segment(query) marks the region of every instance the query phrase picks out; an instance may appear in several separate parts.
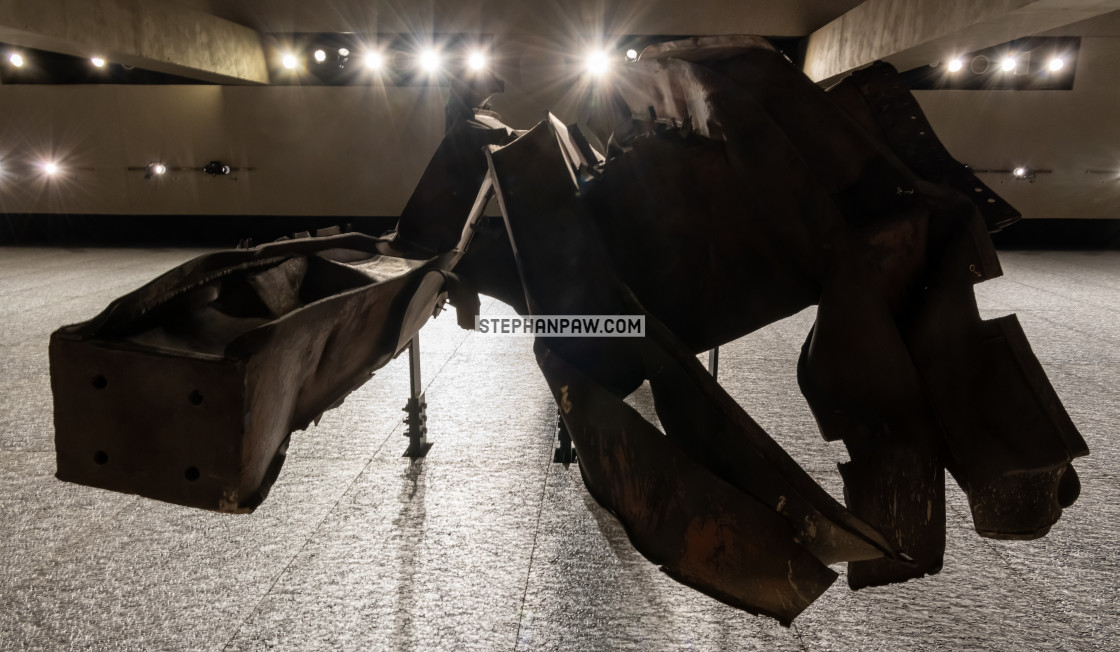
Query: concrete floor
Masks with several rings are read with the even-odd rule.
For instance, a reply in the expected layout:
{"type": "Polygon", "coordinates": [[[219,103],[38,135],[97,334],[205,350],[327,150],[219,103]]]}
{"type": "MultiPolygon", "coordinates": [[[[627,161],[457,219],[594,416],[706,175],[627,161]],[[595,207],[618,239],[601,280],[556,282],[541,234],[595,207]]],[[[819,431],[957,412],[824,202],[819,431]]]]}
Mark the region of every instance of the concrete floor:
{"type": "MultiPolygon", "coordinates": [[[[199,251],[0,248],[0,649],[383,650],[592,650],[1117,649],[1120,641],[1120,448],[1115,433],[1120,417],[1120,252],[1004,252],[1005,277],[977,287],[986,318],[1016,311],[1055,387],[1093,452],[1077,465],[1084,485],[1081,498],[1046,538],[1031,542],[993,542],[974,535],[962,493],[950,486],[949,546],[942,574],[898,586],[850,592],[843,577],[788,628],[725,606],[670,580],[631,548],[619,524],[589,498],[576,469],[550,463],[555,407],[531,356],[531,339],[471,336],[447,313],[424,328],[421,346],[433,449],[423,461],[406,460],[402,406],[407,396],[407,361],[402,355],[311,430],[294,435],[288,461],[269,499],[253,515],[219,515],[68,484],[55,480],[47,338],[57,326],[91,318],[110,301],[199,251]]],[[[841,495],[835,463],[845,458],[842,445],[823,443],[795,384],[795,359],[814,314],[810,309],[721,350],[721,381],[758,421],[833,495],[841,495]]],[[[630,400],[649,413],[648,390],[630,400]]],[[[487,300],[484,311],[502,313],[506,307],[487,300]]]]}

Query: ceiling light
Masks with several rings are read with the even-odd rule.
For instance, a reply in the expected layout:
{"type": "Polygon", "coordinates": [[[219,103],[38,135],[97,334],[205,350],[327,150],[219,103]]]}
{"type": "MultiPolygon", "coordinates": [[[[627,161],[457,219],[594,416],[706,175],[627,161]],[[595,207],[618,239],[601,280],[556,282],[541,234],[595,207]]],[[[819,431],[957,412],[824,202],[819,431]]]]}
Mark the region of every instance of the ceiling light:
{"type": "Polygon", "coordinates": [[[313,54],[315,61],[319,63],[323,63],[326,59],[326,54],[324,50],[318,49],[313,54]]]}
{"type": "Polygon", "coordinates": [[[484,54],[478,51],[471,53],[468,59],[468,65],[471,70],[480,70],[486,66],[486,59],[484,54]]]}
{"type": "Polygon", "coordinates": [[[295,55],[290,53],[284,55],[282,61],[283,67],[290,70],[296,68],[298,61],[295,55]]]}
{"type": "Polygon", "coordinates": [[[610,68],[610,61],[606,53],[602,51],[594,51],[588,55],[585,64],[587,72],[594,76],[599,76],[605,73],[610,68]]]}
{"type": "Polygon", "coordinates": [[[92,57],[90,60],[93,65],[98,68],[104,67],[106,63],[105,59],[100,57],[92,57]]]}
{"type": "Polygon", "coordinates": [[[381,54],[376,52],[370,52],[365,55],[365,65],[369,68],[374,70],[382,68],[383,63],[383,58],[381,54]]]}
{"type": "Polygon", "coordinates": [[[636,61],[638,57],[638,53],[636,49],[631,48],[626,51],[625,56],[628,61],[636,61]]]}
{"type": "Polygon", "coordinates": [[[168,168],[161,162],[154,162],[156,163],[151,163],[147,166],[146,171],[145,178],[149,179],[154,176],[159,176],[165,174],[168,168]]]}
{"type": "Polygon", "coordinates": [[[1003,59],[1000,65],[1000,69],[1005,72],[1010,72],[1015,70],[1017,63],[1016,59],[1010,56],[1003,59]]]}
{"type": "Polygon", "coordinates": [[[12,53],[9,57],[9,61],[11,65],[18,68],[24,66],[24,60],[22,56],[18,53],[12,53]]]}
{"type": "Polygon", "coordinates": [[[1025,180],[1032,183],[1035,179],[1035,170],[1021,166],[1015,168],[1012,173],[1016,180],[1025,180]]]}
{"type": "Polygon", "coordinates": [[[962,59],[957,58],[950,61],[948,65],[948,70],[951,72],[957,72],[961,70],[963,66],[962,59]]]}
{"type": "Polygon", "coordinates": [[[53,176],[59,172],[60,168],[56,163],[52,162],[44,162],[41,166],[43,171],[48,175],[53,176]]]}
{"type": "Polygon", "coordinates": [[[1060,70],[1064,67],[1064,62],[1063,58],[1059,57],[1054,57],[1049,61],[1048,68],[1051,72],[1056,72],[1060,70]]]}
{"type": "Polygon", "coordinates": [[[429,49],[421,53],[420,62],[421,67],[426,71],[430,73],[438,70],[440,63],[440,58],[438,53],[435,50],[429,49]]]}
{"type": "Polygon", "coordinates": [[[339,56],[344,57],[348,57],[350,54],[350,50],[344,47],[343,48],[339,48],[338,51],[339,56]]]}

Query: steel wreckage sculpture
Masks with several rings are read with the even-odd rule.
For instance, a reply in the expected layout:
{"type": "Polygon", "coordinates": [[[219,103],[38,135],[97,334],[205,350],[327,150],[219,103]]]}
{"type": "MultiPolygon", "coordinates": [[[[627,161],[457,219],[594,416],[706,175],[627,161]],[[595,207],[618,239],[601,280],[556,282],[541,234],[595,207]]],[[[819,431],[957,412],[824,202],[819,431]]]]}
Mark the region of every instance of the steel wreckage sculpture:
{"type": "Polygon", "coordinates": [[[591,122],[615,128],[603,157],[579,131],[550,116],[528,132],[512,130],[478,105],[496,89],[458,86],[448,109],[449,130],[392,233],[381,238],[350,232],[201,255],[114,302],[95,319],[54,332],[50,347],[59,478],[211,510],[246,513],[261,503],[280,469],[291,431],[305,428],[403,350],[448,294],[463,327],[473,327],[480,292],[507,302],[523,314],[646,315],[646,338],[537,338],[535,352],[576,450],[587,489],[622,522],[635,548],[672,577],[720,601],[788,624],[836,579],[828,565],[846,561],[852,589],[901,581],[940,570],[945,542],[945,468],[968,495],[976,531],[987,538],[1028,539],[1043,536],[1080,492],[1071,460],[1089,452],[1040,367],[1014,315],[986,321],[979,316],[971,286],[1002,273],[988,234],[1014,222],[1019,215],[944,151],[913,98],[885,63],[857,72],[827,92],[814,85],[761,38],[713,36],[652,46],[622,72],[614,98],[591,122]],[[821,489],[706,372],[695,355],[815,304],[819,310],[798,362],[797,378],[826,440],[843,440],[851,460],[840,465],[846,508],[821,489]],[[622,400],[646,380],[651,384],[662,433],[622,400]],[[502,220],[482,216],[491,195],[500,203],[502,220]]]}

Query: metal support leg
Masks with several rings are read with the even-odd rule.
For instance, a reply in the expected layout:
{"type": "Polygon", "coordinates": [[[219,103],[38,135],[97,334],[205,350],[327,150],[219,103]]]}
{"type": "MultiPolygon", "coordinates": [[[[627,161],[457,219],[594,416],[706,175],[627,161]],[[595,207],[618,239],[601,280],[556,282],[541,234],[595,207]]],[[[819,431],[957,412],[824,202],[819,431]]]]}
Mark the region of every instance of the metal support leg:
{"type": "Polygon", "coordinates": [[[708,364],[709,371],[713,378],[717,378],[718,370],[718,361],[719,347],[716,347],[709,351],[708,364]]]}
{"type": "Polygon", "coordinates": [[[422,390],[418,335],[413,336],[409,346],[410,388],[410,397],[404,409],[407,414],[405,422],[408,426],[409,445],[403,456],[414,458],[424,457],[433,444],[426,439],[427,427],[426,400],[422,390]]]}
{"type": "Polygon", "coordinates": [[[576,461],[577,455],[575,450],[572,445],[572,440],[562,417],[558,410],[557,415],[557,435],[559,443],[557,447],[554,451],[553,463],[569,464],[576,461]]]}

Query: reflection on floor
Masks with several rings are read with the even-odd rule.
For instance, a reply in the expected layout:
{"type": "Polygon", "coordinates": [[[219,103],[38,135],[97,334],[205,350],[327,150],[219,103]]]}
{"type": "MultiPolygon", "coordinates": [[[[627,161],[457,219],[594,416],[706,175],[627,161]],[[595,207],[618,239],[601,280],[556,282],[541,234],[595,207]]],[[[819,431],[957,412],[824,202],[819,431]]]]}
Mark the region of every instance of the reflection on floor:
{"type": "MultiPolygon", "coordinates": [[[[294,434],[288,461],[268,501],[253,515],[223,516],[55,481],[47,345],[52,329],[94,316],[107,302],[199,252],[182,250],[75,250],[10,248],[0,252],[0,649],[385,650],[601,650],[1108,649],[1120,645],[1120,455],[1115,433],[1120,417],[1120,254],[1108,253],[1003,253],[1006,277],[977,286],[985,317],[1017,312],[1041,361],[1093,452],[1079,463],[1083,497],[1045,539],[1032,542],[989,542],[973,534],[962,493],[950,486],[949,549],[942,574],[899,586],[850,592],[842,578],[789,628],[741,613],[673,582],[631,549],[619,524],[588,497],[576,468],[550,463],[556,409],[531,355],[531,339],[475,336],[458,328],[447,312],[424,329],[422,350],[432,450],[422,462],[401,458],[406,442],[401,409],[407,397],[407,356],[398,359],[309,431],[294,434]]],[[[830,493],[842,495],[835,463],[845,458],[842,445],[823,443],[796,386],[793,364],[813,316],[811,309],[722,349],[719,379],[748,410],[830,493]]],[[[649,413],[648,390],[630,400],[649,413]]],[[[483,310],[499,314],[507,308],[489,300],[483,310]]]]}

